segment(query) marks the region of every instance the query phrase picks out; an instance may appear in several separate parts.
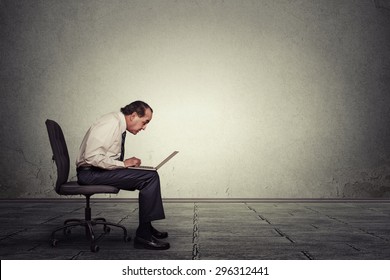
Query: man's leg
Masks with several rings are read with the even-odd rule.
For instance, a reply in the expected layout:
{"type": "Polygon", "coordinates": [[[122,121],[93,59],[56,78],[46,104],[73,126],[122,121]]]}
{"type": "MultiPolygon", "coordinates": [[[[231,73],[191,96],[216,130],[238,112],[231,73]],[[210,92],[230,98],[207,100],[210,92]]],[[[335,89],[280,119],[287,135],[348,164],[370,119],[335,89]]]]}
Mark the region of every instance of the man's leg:
{"type": "Polygon", "coordinates": [[[147,243],[144,247],[150,249],[169,249],[169,243],[158,242],[151,237],[164,238],[168,236],[167,233],[162,233],[156,230],[152,227],[151,222],[155,220],[164,219],[165,217],[161,196],[160,182],[158,173],[155,171],[128,169],[105,170],[103,169],[93,168],[89,170],[79,170],[77,174],[79,184],[86,185],[99,184],[115,186],[121,189],[130,191],[139,190],[139,226],[137,230],[137,237],[147,243]]]}
{"type": "Polygon", "coordinates": [[[129,191],[139,190],[139,217],[140,223],[150,222],[155,220],[164,219],[165,217],[161,196],[160,182],[158,173],[155,171],[148,171],[132,169],[120,169],[114,170],[93,169],[89,170],[84,170],[78,171],[78,180],[79,184],[86,185],[98,184],[114,186],[124,190],[131,190],[129,191]]]}

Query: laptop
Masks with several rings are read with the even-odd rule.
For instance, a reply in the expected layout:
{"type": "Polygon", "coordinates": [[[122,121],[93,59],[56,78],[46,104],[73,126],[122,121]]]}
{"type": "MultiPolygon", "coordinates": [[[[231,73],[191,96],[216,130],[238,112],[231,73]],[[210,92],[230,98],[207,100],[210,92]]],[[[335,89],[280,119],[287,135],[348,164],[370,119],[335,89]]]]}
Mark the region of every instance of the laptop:
{"type": "Polygon", "coordinates": [[[175,151],[173,152],[159,164],[155,167],[149,166],[144,166],[132,167],[128,167],[126,168],[132,169],[149,170],[150,170],[154,171],[159,169],[160,168],[172,158],[179,152],[177,151],[175,151]]]}

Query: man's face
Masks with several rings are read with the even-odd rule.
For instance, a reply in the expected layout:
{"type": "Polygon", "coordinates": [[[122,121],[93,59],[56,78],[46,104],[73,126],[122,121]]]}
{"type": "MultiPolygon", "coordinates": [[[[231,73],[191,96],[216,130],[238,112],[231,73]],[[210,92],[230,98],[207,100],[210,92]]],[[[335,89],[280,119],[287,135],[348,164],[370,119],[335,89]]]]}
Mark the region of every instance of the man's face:
{"type": "Polygon", "coordinates": [[[151,120],[153,114],[149,108],[148,107],[145,111],[145,115],[143,117],[139,117],[137,113],[135,111],[133,114],[126,116],[127,128],[127,130],[131,133],[135,135],[141,130],[145,130],[148,124],[151,120]]]}

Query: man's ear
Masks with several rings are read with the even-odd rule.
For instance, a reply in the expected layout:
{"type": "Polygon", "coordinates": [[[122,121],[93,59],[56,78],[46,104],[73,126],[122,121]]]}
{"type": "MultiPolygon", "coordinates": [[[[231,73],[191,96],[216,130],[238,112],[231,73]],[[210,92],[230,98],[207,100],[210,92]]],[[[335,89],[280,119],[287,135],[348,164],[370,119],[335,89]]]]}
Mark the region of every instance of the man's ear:
{"type": "Polygon", "coordinates": [[[130,121],[133,121],[134,119],[137,115],[137,114],[138,113],[134,112],[130,115],[129,116],[130,121]]]}

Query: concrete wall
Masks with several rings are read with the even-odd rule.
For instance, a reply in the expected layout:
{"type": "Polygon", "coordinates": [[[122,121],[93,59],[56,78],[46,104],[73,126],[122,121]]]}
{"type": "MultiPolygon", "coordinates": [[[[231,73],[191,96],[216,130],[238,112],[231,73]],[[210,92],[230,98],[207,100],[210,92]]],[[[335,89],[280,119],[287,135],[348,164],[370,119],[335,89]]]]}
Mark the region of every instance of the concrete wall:
{"type": "MultiPolygon", "coordinates": [[[[139,135],[127,137],[126,150],[128,156],[138,156],[147,164],[155,164],[176,148],[180,153],[160,171],[164,198],[299,198],[390,197],[390,9],[381,8],[382,1],[358,0],[310,1],[249,1],[218,0],[212,1],[130,1],[64,1],[60,0],[10,1],[0,0],[1,100],[1,171],[0,176],[1,198],[23,198],[58,197],[53,190],[56,173],[44,124],[47,117],[56,120],[63,126],[73,164],[83,136],[91,123],[100,116],[138,99],[148,102],[155,111],[154,118],[147,130],[139,135]]],[[[121,192],[117,197],[135,197],[137,193],[121,192]]],[[[76,177],[74,167],[69,177],[76,177]]]]}

